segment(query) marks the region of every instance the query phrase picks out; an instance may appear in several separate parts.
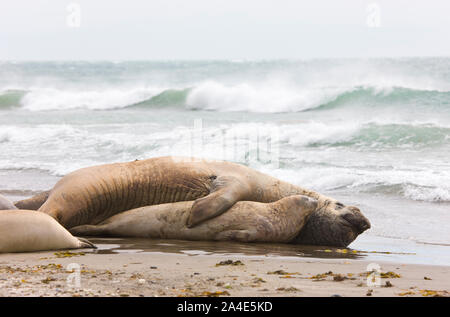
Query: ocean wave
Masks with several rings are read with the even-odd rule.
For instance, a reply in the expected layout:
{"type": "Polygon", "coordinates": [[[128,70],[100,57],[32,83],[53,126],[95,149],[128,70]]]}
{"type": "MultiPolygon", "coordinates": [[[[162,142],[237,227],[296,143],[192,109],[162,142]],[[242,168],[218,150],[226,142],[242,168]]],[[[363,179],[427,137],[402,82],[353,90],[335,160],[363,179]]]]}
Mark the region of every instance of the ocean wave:
{"type": "Polygon", "coordinates": [[[162,89],[154,87],[138,87],[140,88],[122,89],[116,89],[112,88],[104,90],[85,90],[81,91],[75,90],[63,90],[50,88],[30,90],[20,101],[22,108],[32,111],[65,110],[74,109],[103,110],[119,109],[134,105],[146,100],[158,93],[162,89]]]}
{"type": "Polygon", "coordinates": [[[299,131],[292,131],[292,137],[287,141],[294,145],[304,145],[312,147],[318,147],[322,146],[331,147],[350,147],[374,149],[399,148],[411,148],[435,146],[446,144],[450,144],[450,126],[444,126],[433,123],[412,122],[404,123],[377,123],[369,122],[350,123],[330,125],[322,122],[311,123],[307,126],[310,133],[298,136],[299,131]]]}
{"type": "Polygon", "coordinates": [[[18,89],[14,90],[11,89],[0,91],[0,110],[4,109],[19,108],[31,111],[70,110],[75,109],[98,110],[112,110],[128,108],[165,107],[177,107],[184,106],[190,88],[180,89],[166,89],[154,87],[139,87],[141,88],[94,90],[64,90],[52,88],[44,88],[25,90],[18,89]]]}
{"type": "Polygon", "coordinates": [[[380,167],[376,170],[361,168],[356,169],[354,168],[331,166],[309,166],[305,168],[291,169],[282,169],[274,170],[262,168],[263,171],[279,178],[304,187],[313,189],[320,192],[345,191],[357,192],[373,194],[379,194],[395,196],[417,201],[422,201],[444,203],[450,203],[450,174],[446,171],[433,171],[421,169],[416,169],[413,171],[407,168],[401,169],[388,169],[380,167]]]}
{"type": "Polygon", "coordinates": [[[446,91],[414,89],[406,87],[392,86],[325,86],[295,87],[284,84],[276,84],[252,85],[245,83],[232,86],[228,86],[215,82],[207,82],[192,89],[186,99],[187,108],[195,110],[230,111],[265,112],[271,113],[284,112],[294,112],[331,109],[346,105],[356,104],[363,107],[371,107],[375,104],[391,105],[395,103],[412,104],[425,104],[450,105],[450,92],[446,91]]]}
{"type": "Polygon", "coordinates": [[[183,89],[168,89],[161,92],[147,99],[135,104],[131,105],[127,107],[141,108],[152,107],[184,107],[186,103],[186,99],[188,95],[192,88],[187,88],[183,89]]]}
{"type": "Polygon", "coordinates": [[[335,88],[313,87],[306,89],[300,89],[289,85],[285,83],[275,83],[253,84],[245,83],[229,86],[216,82],[211,81],[200,84],[191,90],[186,100],[186,108],[194,110],[228,111],[263,112],[271,113],[284,112],[296,112],[317,107],[324,103],[329,102],[345,91],[345,88],[335,88]]]}
{"type": "MultiPolygon", "coordinates": [[[[415,89],[397,86],[380,88],[381,87],[367,86],[356,86],[341,94],[329,102],[322,104],[312,110],[332,110],[347,105],[370,106],[376,104],[390,106],[399,104],[402,105],[407,105],[410,107],[414,105],[425,106],[431,106],[429,105],[440,107],[450,105],[450,91],[445,91],[433,90],[415,89]]],[[[428,110],[433,110],[428,107],[428,110]]]]}
{"type": "MultiPolygon", "coordinates": [[[[426,148],[444,149],[450,146],[450,125],[442,125],[426,122],[379,123],[370,121],[364,122],[343,123],[339,122],[330,123],[312,120],[296,123],[276,123],[244,122],[215,125],[203,127],[197,134],[207,143],[220,143],[227,140],[251,140],[259,138],[272,139],[280,146],[285,146],[298,150],[319,151],[329,149],[358,151],[363,150],[371,151],[397,149],[422,150],[426,148]]],[[[48,142],[54,139],[59,140],[85,138],[99,138],[103,135],[112,136],[116,133],[120,136],[119,140],[125,138],[128,143],[139,143],[138,135],[142,142],[154,139],[162,142],[166,139],[176,138],[184,134],[189,135],[194,131],[192,126],[164,127],[157,123],[144,123],[104,124],[97,125],[41,124],[32,126],[0,125],[0,143],[30,144],[48,142]],[[99,130],[98,136],[89,132],[99,130]]]]}
{"type": "MultiPolygon", "coordinates": [[[[433,155],[427,155],[420,149],[414,149],[413,158],[419,155],[420,159],[408,159],[408,153],[383,151],[376,153],[372,145],[378,145],[386,137],[382,135],[372,140],[366,140],[366,148],[370,155],[351,146],[363,146],[357,143],[347,146],[342,145],[343,140],[350,142],[360,142],[366,128],[381,131],[386,127],[369,124],[365,126],[356,125],[347,129],[338,124],[325,126],[316,122],[308,122],[300,126],[250,123],[205,127],[202,135],[203,145],[197,144],[198,140],[190,138],[192,130],[186,127],[180,127],[175,129],[143,123],[108,125],[82,125],[48,124],[29,126],[0,126],[0,169],[37,169],[49,171],[52,175],[62,176],[76,169],[92,165],[169,155],[192,156],[240,162],[296,184],[319,191],[343,190],[396,195],[409,199],[436,202],[450,202],[450,175],[447,168],[433,155]],[[271,155],[278,152],[280,165],[274,168],[271,155]]],[[[412,138],[412,146],[422,145],[423,141],[412,138]]],[[[423,127],[419,125],[419,129],[435,129],[431,126],[423,127]]],[[[444,148],[440,153],[445,158],[444,148]]],[[[437,142],[430,137],[431,142],[437,142]]]]}
{"type": "Polygon", "coordinates": [[[25,90],[19,90],[9,89],[1,92],[0,93],[0,110],[5,109],[9,109],[17,107],[20,107],[20,102],[22,98],[26,95],[27,91],[25,90]]]}
{"type": "Polygon", "coordinates": [[[39,88],[31,88],[27,90],[5,90],[0,93],[0,109],[19,107],[32,111],[64,110],[73,109],[102,110],[124,109],[129,108],[149,109],[171,107],[179,107],[194,111],[199,110],[225,112],[249,112],[274,113],[331,110],[347,106],[355,106],[363,109],[377,106],[396,107],[425,107],[448,107],[450,103],[450,91],[419,89],[397,86],[358,85],[352,86],[312,86],[300,87],[284,82],[267,82],[258,84],[245,82],[233,85],[227,85],[214,81],[207,81],[187,87],[167,87],[145,86],[128,88],[88,89],[81,90],[73,89],[39,88]]]}

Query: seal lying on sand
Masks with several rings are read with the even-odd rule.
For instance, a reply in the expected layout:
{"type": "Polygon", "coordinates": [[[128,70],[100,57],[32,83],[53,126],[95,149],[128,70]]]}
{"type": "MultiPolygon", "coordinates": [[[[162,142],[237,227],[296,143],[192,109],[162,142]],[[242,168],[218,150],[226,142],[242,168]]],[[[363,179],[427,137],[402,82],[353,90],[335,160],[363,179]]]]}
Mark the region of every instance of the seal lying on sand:
{"type": "Polygon", "coordinates": [[[10,200],[5,197],[1,195],[0,196],[0,210],[8,210],[17,209],[17,208],[10,200]]]}
{"type": "MultiPolygon", "coordinates": [[[[124,211],[140,207],[174,202],[195,200],[187,218],[187,226],[192,227],[206,220],[217,216],[229,209],[238,201],[250,201],[270,203],[292,195],[305,195],[318,200],[316,211],[319,215],[329,214],[329,218],[337,219],[358,234],[370,228],[370,223],[356,207],[347,207],[335,200],[309,190],[282,181],[239,164],[228,162],[175,157],[162,157],[132,162],[101,165],[78,170],[65,176],[54,186],[45,202],[38,210],[55,217],[66,229],[85,224],[97,224],[114,215],[124,211]]],[[[304,239],[311,238],[311,235],[307,235],[304,239]]]]}
{"type": "Polygon", "coordinates": [[[54,219],[48,215],[37,211],[27,210],[19,210],[0,210],[0,253],[13,252],[23,252],[65,249],[88,248],[96,247],[85,239],[74,237],[54,219]]]}
{"type": "Polygon", "coordinates": [[[80,235],[95,236],[145,237],[154,238],[190,240],[209,240],[222,241],[229,240],[245,242],[290,242],[296,237],[305,224],[309,216],[318,207],[315,199],[299,195],[284,198],[274,203],[264,203],[245,201],[237,202],[231,209],[219,216],[204,222],[192,228],[186,227],[186,222],[194,201],[172,203],[143,207],[123,212],[109,218],[97,225],[84,225],[75,227],[70,230],[72,234],[80,235]]]}
{"type": "Polygon", "coordinates": [[[240,201],[220,216],[208,220],[192,228],[185,225],[194,201],[172,203],[142,207],[120,213],[109,218],[97,225],[82,225],[70,229],[71,234],[91,236],[142,237],[169,239],[196,240],[210,240],[221,241],[230,240],[244,242],[273,242],[346,247],[358,236],[357,232],[351,227],[342,222],[338,215],[326,213],[320,217],[320,221],[312,219],[317,208],[317,200],[301,195],[293,195],[279,200],[273,203],[264,203],[245,201],[240,201]]]}

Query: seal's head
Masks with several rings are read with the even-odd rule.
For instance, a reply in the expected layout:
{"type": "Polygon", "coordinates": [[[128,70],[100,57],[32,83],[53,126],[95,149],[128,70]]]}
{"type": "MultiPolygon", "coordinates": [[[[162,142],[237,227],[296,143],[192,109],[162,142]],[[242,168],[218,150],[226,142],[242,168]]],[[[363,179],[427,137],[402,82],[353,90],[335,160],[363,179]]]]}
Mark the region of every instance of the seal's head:
{"type": "Polygon", "coordinates": [[[333,202],[334,206],[329,205],[325,208],[319,208],[311,214],[307,222],[298,235],[292,242],[297,244],[310,245],[336,246],[341,247],[345,247],[355,240],[358,235],[371,227],[370,222],[361,212],[357,207],[351,206],[345,206],[338,202],[333,202]]]}

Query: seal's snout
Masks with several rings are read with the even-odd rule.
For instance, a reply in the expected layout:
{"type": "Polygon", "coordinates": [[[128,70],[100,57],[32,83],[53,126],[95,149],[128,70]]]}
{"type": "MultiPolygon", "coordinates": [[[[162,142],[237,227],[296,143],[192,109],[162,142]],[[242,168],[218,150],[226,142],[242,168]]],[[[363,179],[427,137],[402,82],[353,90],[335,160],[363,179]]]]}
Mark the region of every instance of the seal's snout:
{"type": "Polygon", "coordinates": [[[371,225],[369,221],[361,212],[357,207],[349,206],[346,211],[341,215],[343,219],[344,219],[356,230],[357,234],[360,234],[365,231],[371,227],[371,225]]]}

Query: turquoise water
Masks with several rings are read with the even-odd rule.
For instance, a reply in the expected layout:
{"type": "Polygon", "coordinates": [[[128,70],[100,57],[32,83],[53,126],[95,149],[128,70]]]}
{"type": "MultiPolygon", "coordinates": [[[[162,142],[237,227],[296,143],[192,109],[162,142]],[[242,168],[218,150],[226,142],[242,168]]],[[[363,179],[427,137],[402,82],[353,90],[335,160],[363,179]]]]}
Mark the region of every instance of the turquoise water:
{"type": "Polygon", "coordinates": [[[278,61],[119,62],[0,62],[0,192],[12,196],[22,196],[51,187],[58,178],[76,169],[90,165],[168,155],[184,155],[231,160],[245,164],[290,182],[319,191],[360,207],[372,222],[372,228],[364,235],[377,239],[390,238],[411,243],[450,244],[450,62],[450,58],[278,61]]]}

